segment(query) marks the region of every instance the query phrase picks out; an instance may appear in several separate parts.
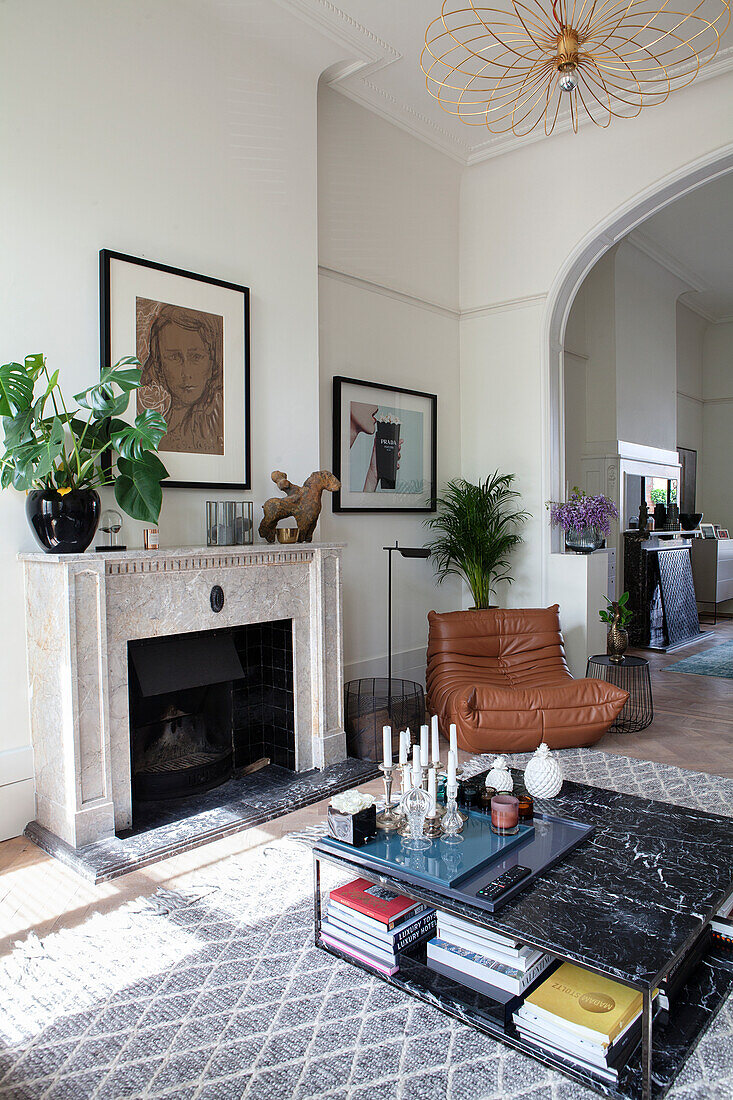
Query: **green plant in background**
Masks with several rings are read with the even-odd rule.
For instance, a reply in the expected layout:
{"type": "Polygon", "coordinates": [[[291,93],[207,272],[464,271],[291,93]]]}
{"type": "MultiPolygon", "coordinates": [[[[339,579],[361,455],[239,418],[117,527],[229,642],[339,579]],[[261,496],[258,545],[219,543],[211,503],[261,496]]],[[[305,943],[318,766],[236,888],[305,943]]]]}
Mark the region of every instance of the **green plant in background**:
{"type": "Polygon", "coordinates": [[[654,488],[650,490],[651,500],[653,504],[667,504],[667,495],[666,491],[660,488],[654,488]]]}
{"type": "Polygon", "coordinates": [[[429,544],[438,583],[453,575],[462,577],[470,588],[476,609],[490,606],[492,591],[499,581],[512,582],[508,557],[523,540],[518,530],[529,517],[529,513],[514,509],[514,503],[521,495],[511,487],[515,479],[514,474],[499,474],[498,470],[484,480],[474,484],[462,478],[449,481],[437,502],[438,513],[423,522],[437,534],[429,544]]]}
{"type": "Polygon", "coordinates": [[[58,382],[59,372],[49,373],[43,354],[28,355],[23,362],[0,365],[0,414],[4,431],[4,449],[0,450],[0,489],[12,486],[18,490],[55,489],[62,495],[73,490],[113,485],[116,500],[122,509],[133,518],[154,523],[158,522],[162,501],[161,481],[169,475],[155,452],[168,427],[161,413],[146,409],[130,424],[120,418],[128,407],[131,395],[140,387],[141,373],[138,360],[130,356],[103,370],[99,382],[73,397],[78,407],[70,411],[58,382]]]}
{"type": "Polygon", "coordinates": [[[628,608],[629,592],[625,591],[618,601],[612,601],[605,596],[607,607],[599,611],[599,616],[602,621],[610,626],[616,622],[619,627],[624,628],[630,623],[633,617],[633,612],[628,608]]]}

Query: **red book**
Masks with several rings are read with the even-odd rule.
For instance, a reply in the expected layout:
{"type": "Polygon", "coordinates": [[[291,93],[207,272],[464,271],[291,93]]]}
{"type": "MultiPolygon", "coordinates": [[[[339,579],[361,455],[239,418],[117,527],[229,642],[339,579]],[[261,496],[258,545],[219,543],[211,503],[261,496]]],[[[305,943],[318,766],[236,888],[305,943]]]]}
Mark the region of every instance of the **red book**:
{"type": "Polygon", "coordinates": [[[350,909],[355,910],[376,921],[389,931],[404,920],[425,908],[422,904],[365,879],[360,878],[329,892],[331,901],[350,909]]]}

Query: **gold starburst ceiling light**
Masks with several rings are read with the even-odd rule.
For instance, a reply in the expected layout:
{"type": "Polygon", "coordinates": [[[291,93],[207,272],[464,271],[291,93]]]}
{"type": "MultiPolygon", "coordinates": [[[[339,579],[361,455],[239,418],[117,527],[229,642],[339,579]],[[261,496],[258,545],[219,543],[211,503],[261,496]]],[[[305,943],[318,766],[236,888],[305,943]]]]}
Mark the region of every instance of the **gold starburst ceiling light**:
{"type": "Polygon", "coordinates": [[[643,107],[666,101],[671,91],[689,84],[714,56],[730,20],[730,0],[690,0],[689,11],[671,11],[667,2],[658,7],[646,0],[592,2],[585,0],[497,0],[503,7],[486,6],[470,0],[444,0],[441,13],[427,28],[421,64],[429,91],[443,108],[468,124],[485,126],[493,133],[527,134],[543,122],[546,135],[553,131],[565,99],[575,132],[582,114],[600,126],[607,126],[612,118],[637,116],[643,107]]]}

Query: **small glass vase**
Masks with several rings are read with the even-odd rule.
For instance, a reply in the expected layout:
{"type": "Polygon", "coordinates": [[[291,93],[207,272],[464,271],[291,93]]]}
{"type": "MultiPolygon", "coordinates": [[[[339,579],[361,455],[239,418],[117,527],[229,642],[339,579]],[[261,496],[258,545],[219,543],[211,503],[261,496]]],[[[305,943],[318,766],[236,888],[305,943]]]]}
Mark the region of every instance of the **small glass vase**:
{"type": "Polygon", "coordinates": [[[603,547],[605,536],[594,527],[585,527],[581,528],[572,528],[565,531],[565,544],[566,550],[583,554],[589,554],[603,547]]]}

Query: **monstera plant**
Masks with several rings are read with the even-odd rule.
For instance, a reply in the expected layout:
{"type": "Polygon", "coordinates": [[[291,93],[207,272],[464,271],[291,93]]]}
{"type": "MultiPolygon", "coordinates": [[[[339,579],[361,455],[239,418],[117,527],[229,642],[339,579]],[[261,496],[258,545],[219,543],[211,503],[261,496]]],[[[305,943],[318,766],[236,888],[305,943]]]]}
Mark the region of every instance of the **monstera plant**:
{"type": "Polygon", "coordinates": [[[74,396],[75,407],[70,407],[61,390],[58,370],[50,373],[43,354],[27,355],[23,363],[10,363],[0,366],[0,415],[4,432],[4,445],[0,452],[0,488],[12,487],[27,493],[26,510],[33,533],[44,550],[60,553],[81,552],[91,543],[99,518],[98,487],[113,486],[117,503],[132,518],[157,524],[162,503],[161,481],[169,476],[156,451],[168,428],[162,413],[145,408],[131,423],[122,418],[142,379],[138,361],[130,356],[102,370],[99,382],[74,396]]]}

